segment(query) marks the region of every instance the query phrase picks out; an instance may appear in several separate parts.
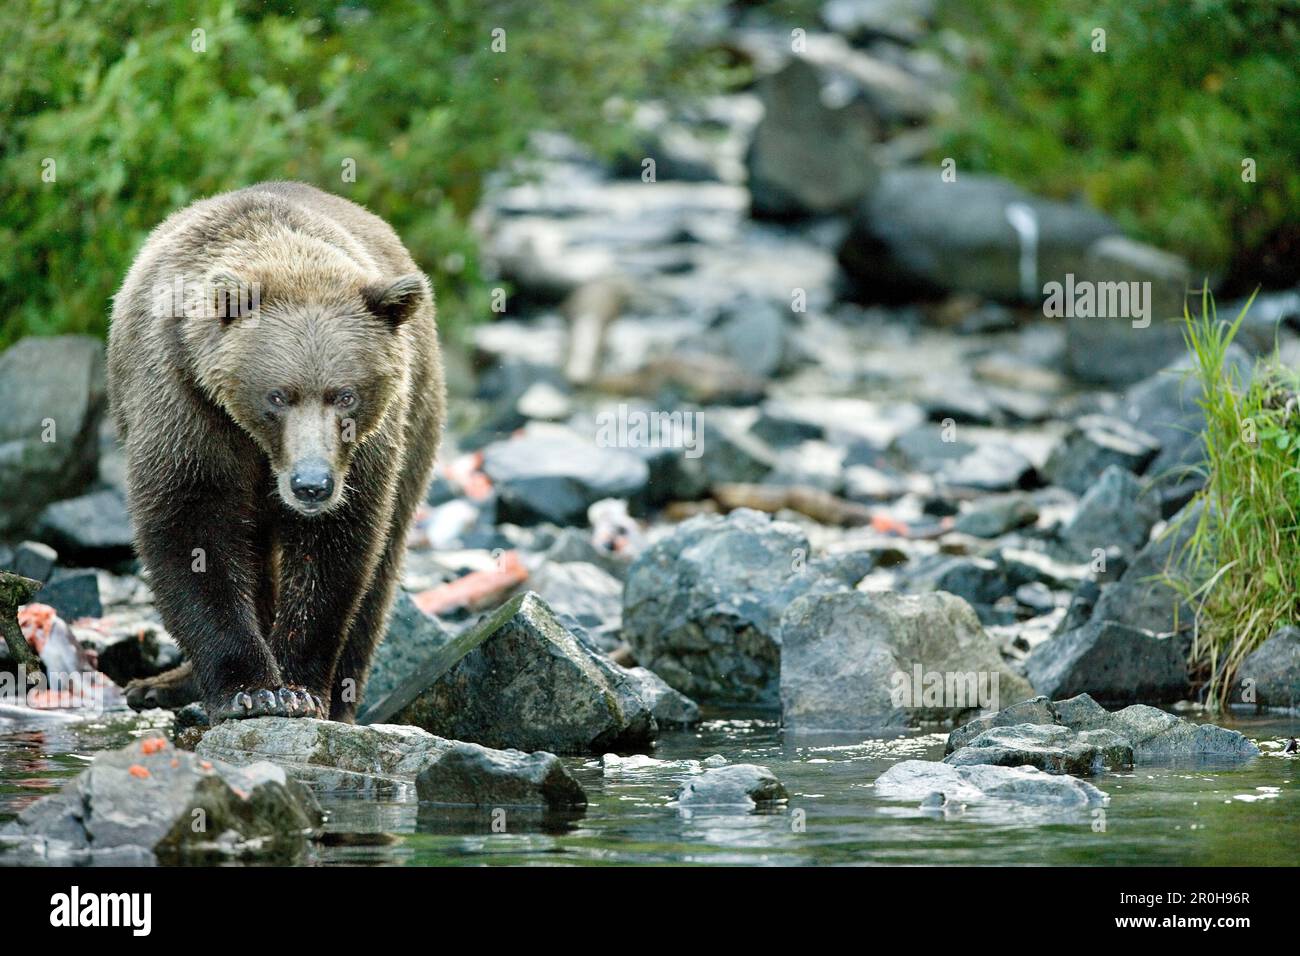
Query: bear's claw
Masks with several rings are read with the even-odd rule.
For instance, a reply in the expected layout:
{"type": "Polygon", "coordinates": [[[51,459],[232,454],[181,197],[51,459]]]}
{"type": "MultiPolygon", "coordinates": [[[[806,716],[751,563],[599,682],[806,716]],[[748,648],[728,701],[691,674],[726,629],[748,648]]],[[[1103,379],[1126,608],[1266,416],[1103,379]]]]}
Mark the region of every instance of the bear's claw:
{"type": "Polygon", "coordinates": [[[213,722],[232,719],[248,719],[265,716],[327,718],[327,712],[319,697],[300,687],[282,686],[275,688],[260,687],[244,688],[237,691],[224,703],[214,708],[213,722]]]}

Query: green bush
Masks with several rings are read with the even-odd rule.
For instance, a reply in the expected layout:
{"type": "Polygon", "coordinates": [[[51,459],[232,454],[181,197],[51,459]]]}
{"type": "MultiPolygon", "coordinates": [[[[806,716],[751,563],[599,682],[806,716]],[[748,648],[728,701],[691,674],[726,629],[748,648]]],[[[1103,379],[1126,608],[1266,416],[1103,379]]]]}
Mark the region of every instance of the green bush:
{"type": "Polygon", "coordinates": [[[1168,578],[1198,610],[1190,663],[1194,674],[1205,686],[1205,702],[1225,707],[1242,660],[1280,626],[1300,622],[1300,595],[1294,583],[1300,578],[1300,410],[1297,406],[1297,374],[1282,365],[1276,355],[1260,363],[1245,380],[1228,359],[1228,349],[1251,303],[1230,323],[1218,321],[1212,302],[1203,301],[1198,318],[1187,317],[1186,336],[1201,389],[1200,403],[1206,415],[1204,485],[1197,498],[1200,507],[1183,512],[1195,521],[1184,550],[1175,555],[1168,578]]]}
{"type": "Polygon", "coordinates": [[[442,321],[453,328],[488,310],[473,240],[466,223],[488,173],[524,152],[531,131],[561,128],[608,152],[626,141],[626,127],[606,106],[610,99],[684,91],[688,77],[708,78],[695,49],[681,49],[697,0],[628,5],[620,0],[586,0],[578,10],[561,0],[440,0],[434,4],[402,0],[367,5],[239,0],[60,2],[8,2],[0,12],[0,232],[0,348],[24,334],[105,330],[112,295],[148,231],[170,212],[196,198],[268,179],[301,179],[361,202],[392,223],[438,288],[442,321]],[[505,29],[505,53],[491,49],[496,28],[505,29]],[[343,181],[344,162],[355,160],[355,182],[343,181]],[[55,181],[44,181],[51,160],[55,181]]]}
{"type": "Polygon", "coordinates": [[[1251,288],[1275,269],[1278,281],[1295,281],[1300,201],[1300,71],[1300,2],[1296,0],[992,0],[986,3],[948,2],[942,20],[964,38],[958,112],[947,121],[941,155],[956,157],[960,166],[1002,174],[1045,194],[1063,198],[1081,195],[1116,218],[1128,234],[1188,256],[1198,271],[1229,275],[1251,288]],[[1242,182],[1242,162],[1255,159],[1256,183],[1242,182]],[[1093,52],[1093,30],[1105,29],[1105,52],[1093,52]]]}

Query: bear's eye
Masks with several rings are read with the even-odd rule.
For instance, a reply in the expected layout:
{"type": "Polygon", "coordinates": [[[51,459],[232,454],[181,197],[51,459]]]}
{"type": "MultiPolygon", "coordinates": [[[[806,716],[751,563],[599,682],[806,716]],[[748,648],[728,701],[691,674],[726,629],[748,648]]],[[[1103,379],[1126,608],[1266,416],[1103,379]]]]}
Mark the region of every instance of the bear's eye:
{"type": "Polygon", "coordinates": [[[287,398],[284,392],[278,389],[274,389],[268,393],[267,400],[270,405],[279,408],[286,407],[288,403],[287,398]]]}
{"type": "Polygon", "coordinates": [[[357,401],[357,395],[350,389],[345,388],[339,391],[335,398],[335,405],[341,409],[349,409],[356,405],[357,401]]]}

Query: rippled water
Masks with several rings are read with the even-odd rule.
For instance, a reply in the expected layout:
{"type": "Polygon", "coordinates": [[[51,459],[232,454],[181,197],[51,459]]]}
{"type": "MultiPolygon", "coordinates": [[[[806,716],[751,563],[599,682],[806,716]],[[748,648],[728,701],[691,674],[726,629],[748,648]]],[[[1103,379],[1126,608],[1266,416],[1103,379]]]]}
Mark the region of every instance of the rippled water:
{"type": "MultiPolygon", "coordinates": [[[[1280,756],[1280,743],[1300,730],[1300,718],[1220,720],[1260,742],[1265,756],[1234,765],[1148,765],[1091,779],[1112,798],[1101,817],[1086,809],[1047,816],[1011,806],[971,806],[960,812],[922,811],[912,803],[883,801],[874,796],[874,779],[898,759],[940,759],[944,734],[915,734],[889,739],[786,735],[770,717],[708,719],[698,730],[665,735],[653,755],[660,763],[645,769],[606,771],[598,758],[565,758],[589,794],[585,813],[549,816],[512,811],[494,820],[491,813],[319,794],[329,814],[327,842],[317,853],[321,863],[578,865],[621,864],[1018,864],[1283,865],[1300,863],[1300,758],[1280,756]],[[690,763],[714,754],[770,767],[791,793],[788,807],[775,812],[687,811],[668,805],[679,783],[692,773],[690,763]]],[[[0,824],[83,768],[95,749],[121,745],[148,729],[126,720],[95,725],[18,725],[0,718],[0,824]]]]}

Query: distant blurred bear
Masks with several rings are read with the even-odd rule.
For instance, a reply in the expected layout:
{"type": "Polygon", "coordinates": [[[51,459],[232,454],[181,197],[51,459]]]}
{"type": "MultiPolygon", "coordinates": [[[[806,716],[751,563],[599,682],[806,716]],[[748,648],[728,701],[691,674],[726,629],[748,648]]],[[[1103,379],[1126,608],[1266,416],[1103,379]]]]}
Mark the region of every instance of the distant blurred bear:
{"type": "Polygon", "coordinates": [[[354,718],[375,644],[382,637],[403,560],[407,529],[423,495],[443,424],[445,399],[432,289],[392,229],[367,210],[303,183],[265,183],[194,203],[171,216],[152,233],[115,297],[108,353],[110,402],[128,462],[129,501],[139,551],[165,625],[188,657],[182,668],[128,688],[132,706],[173,706],[198,697],[211,721],[267,715],[354,718]]]}

